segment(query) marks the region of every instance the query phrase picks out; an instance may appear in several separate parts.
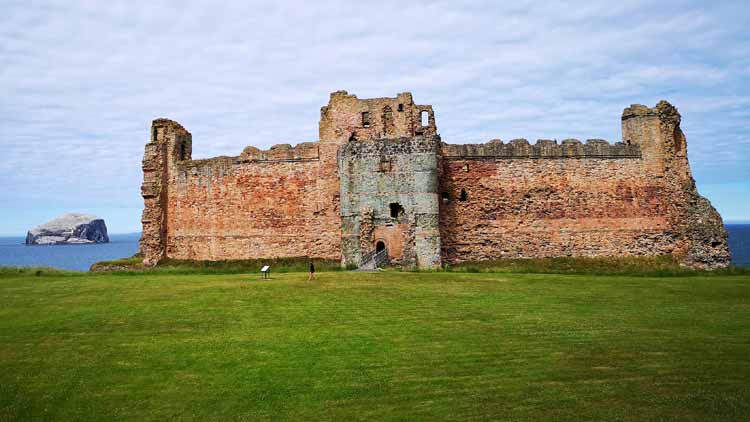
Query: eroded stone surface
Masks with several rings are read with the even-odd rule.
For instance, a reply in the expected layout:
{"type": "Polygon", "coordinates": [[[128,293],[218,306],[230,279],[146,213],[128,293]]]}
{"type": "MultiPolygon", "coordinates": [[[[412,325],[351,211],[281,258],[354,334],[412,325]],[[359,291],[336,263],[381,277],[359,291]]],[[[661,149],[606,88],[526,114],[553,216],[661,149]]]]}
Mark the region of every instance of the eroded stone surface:
{"type": "Polygon", "coordinates": [[[249,146],[238,157],[191,160],[192,135],[176,122],[164,119],[155,120],[143,160],[144,180],[142,191],[145,204],[141,245],[145,265],[153,265],[164,257],[209,260],[305,256],[342,260],[342,265],[355,265],[380,242],[385,243],[392,262],[424,268],[465,261],[520,257],[673,255],[687,265],[708,269],[728,265],[729,255],[722,219],[708,201],[697,193],[690,171],[678,111],[665,101],[652,108],[633,104],[622,115],[623,141],[611,144],[603,140],[540,140],[533,144],[523,139],[454,146],[440,141],[432,106],[415,104],[409,92],[391,98],[361,99],[339,90],[321,110],[319,141],[296,145],[278,144],[265,151],[249,146]]]}

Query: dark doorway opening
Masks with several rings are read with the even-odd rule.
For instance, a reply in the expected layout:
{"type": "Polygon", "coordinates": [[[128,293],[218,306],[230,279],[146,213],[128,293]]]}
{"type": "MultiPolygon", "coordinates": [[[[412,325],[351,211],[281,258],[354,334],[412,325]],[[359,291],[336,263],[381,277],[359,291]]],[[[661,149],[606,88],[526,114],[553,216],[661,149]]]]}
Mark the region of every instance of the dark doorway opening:
{"type": "Polygon", "coordinates": [[[385,243],[382,241],[378,241],[376,244],[376,252],[380,252],[385,250],[386,248],[385,243]]]}
{"type": "Polygon", "coordinates": [[[397,218],[401,217],[404,213],[404,210],[402,206],[398,203],[390,203],[389,205],[391,218],[397,218]]]}

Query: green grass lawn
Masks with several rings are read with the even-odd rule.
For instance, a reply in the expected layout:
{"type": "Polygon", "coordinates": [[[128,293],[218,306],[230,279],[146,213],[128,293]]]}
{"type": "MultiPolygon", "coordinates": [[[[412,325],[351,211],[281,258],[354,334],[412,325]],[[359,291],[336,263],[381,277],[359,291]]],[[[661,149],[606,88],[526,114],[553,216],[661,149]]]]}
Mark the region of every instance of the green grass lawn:
{"type": "Polygon", "coordinates": [[[288,420],[630,420],[728,421],[750,419],[750,276],[645,277],[435,272],[320,273],[317,282],[308,282],[304,273],[276,274],[266,282],[254,274],[201,275],[148,273],[137,275],[21,275],[0,272],[0,421],[9,420],[288,420]]]}

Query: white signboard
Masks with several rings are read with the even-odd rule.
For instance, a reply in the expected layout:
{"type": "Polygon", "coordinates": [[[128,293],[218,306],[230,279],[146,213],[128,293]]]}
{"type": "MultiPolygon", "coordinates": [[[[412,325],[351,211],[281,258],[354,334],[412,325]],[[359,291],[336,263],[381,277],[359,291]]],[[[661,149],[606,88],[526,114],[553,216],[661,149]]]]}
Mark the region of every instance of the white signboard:
{"type": "Polygon", "coordinates": [[[267,266],[263,266],[260,271],[263,272],[267,272],[269,270],[270,266],[266,265],[267,266]]]}

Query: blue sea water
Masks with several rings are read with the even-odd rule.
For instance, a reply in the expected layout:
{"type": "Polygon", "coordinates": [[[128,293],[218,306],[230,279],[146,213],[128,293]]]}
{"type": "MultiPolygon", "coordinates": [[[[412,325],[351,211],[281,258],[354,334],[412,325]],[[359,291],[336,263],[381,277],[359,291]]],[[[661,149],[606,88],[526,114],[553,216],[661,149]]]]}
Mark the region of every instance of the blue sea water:
{"type": "MultiPolygon", "coordinates": [[[[21,237],[0,237],[0,266],[42,266],[81,271],[87,271],[92,264],[99,261],[129,257],[137,252],[140,233],[118,235],[110,235],[111,242],[106,244],[72,245],[38,246],[23,245],[25,238],[21,237]]],[[[729,242],[733,264],[737,266],[750,267],[750,224],[728,224],[729,242]]]]}
{"type": "Polygon", "coordinates": [[[750,224],[727,224],[726,227],[729,234],[729,245],[732,256],[732,262],[734,266],[750,267],[750,224]]]}
{"type": "Polygon", "coordinates": [[[110,243],[100,244],[65,245],[50,245],[46,246],[38,245],[24,245],[25,237],[0,237],[0,266],[39,266],[80,271],[88,271],[91,265],[99,261],[123,258],[132,256],[138,251],[140,233],[110,235],[110,243]]]}

